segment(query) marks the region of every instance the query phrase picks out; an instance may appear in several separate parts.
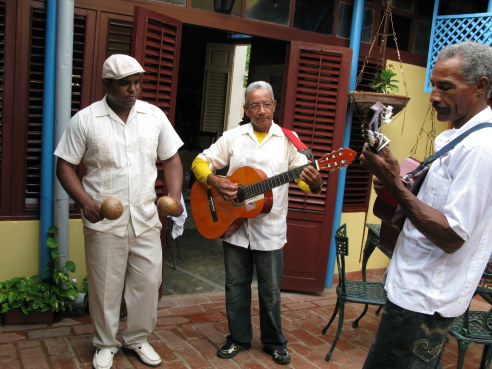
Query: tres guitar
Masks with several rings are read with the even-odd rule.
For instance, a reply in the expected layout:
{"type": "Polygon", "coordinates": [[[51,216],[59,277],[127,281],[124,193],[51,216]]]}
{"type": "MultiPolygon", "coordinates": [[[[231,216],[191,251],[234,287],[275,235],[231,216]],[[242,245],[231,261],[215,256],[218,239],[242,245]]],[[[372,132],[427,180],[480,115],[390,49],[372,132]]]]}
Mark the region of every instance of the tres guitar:
{"type": "MultiPolygon", "coordinates": [[[[378,194],[373,207],[373,212],[377,217],[381,219],[380,244],[383,247],[391,254],[394,250],[396,242],[406,217],[393,195],[387,190],[384,187],[378,194]]],[[[373,152],[377,153],[390,142],[385,136],[379,133],[382,121],[389,124],[391,116],[391,106],[386,107],[378,102],[370,108],[375,112],[369,124],[363,124],[363,136],[373,152]]],[[[400,173],[404,184],[413,194],[417,194],[424,179],[427,173],[428,167],[416,173],[412,172],[419,166],[420,162],[413,158],[406,158],[400,165],[400,173]]]]}
{"type": "Polygon", "coordinates": [[[233,201],[224,200],[220,194],[213,187],[209,188],[198,181],[193,184],[190,195],[191,209],[193,218],[198,231],[205,237],[211,239],[230,236],[241,226],[245,219],[267,214],[271,209],[273,202],[272,189],[299,178],[303,169],[310,165],[320,170],[332,170],[349,165],[356,158],[356,152],[349,148],[344,148],[324,155],[319,159],[302,166],[268,178],[264,172],[258,169],[247,166],[240,168],[227,178],[232,182],[239,184],[237,196],[233,201]]]}

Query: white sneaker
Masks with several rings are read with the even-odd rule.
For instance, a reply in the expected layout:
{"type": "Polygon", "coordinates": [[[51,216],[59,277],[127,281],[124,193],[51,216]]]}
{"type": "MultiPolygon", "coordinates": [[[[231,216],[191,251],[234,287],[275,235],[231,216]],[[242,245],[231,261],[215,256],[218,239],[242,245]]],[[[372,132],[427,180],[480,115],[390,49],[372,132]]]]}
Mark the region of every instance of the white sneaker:
{"type": "Polygon", "coordinates": [[[105,348],[101,349],[96,349],[96,351],[93,357],[93,368],[96,369],[109,369],[112,367],[114,354],[111,349],[105,348]]]}
{"type": "Polygon", "coordinates": [[[160,365],[161,363],[161,359],[159,355],[158,355],[150,344],[146,342],[145,342],[139,347],[137,347],[132,350],[139,356],[139,357],[142,362],[147,365],[152,367],[156,367],[160,365]]]}

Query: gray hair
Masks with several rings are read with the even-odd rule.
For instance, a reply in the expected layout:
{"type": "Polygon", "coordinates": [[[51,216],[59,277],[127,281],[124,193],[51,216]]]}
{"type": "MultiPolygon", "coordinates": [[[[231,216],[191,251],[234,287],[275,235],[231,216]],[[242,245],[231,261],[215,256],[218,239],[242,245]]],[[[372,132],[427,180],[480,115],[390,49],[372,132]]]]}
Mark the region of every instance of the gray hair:
{"type": "Polygon", "coordinates": [[[248,85],[245,92],[245,104],[249,104],[248,97],[249,93],[257,89],[266,89],[271,93],[272,99],[273,100],[275,99],[272,87],[268,82],[262,81],[256,81],[248,85]]]}
{"type": "Polygon", "coordinates": [[[465,41],[463,42],[454,44],[444,47],[439,53],[436,61],[449,59],[457,56],[462,58],[462,65],[460,73],[463,78],[469,83],[474,83],[481,77],[486,76],[490,82],[486,92],[486,99],[490,97],[492,89],[492,47],[484,44],[470,41],[465,41]]]}

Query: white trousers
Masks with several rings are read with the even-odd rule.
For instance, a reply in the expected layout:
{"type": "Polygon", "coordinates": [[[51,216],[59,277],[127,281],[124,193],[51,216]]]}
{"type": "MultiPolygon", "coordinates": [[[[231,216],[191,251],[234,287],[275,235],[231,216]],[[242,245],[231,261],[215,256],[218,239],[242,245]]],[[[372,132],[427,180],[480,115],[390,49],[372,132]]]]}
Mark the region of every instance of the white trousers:
{"type": "Polygon", "coordinates": [[[161,224],[159,224],[137,237],[130,220],[127,226],[126,236],[122,237],[100,232],[84,227],[86,265],[87,269],[89,290],[89,309],[95,332],[93,338],[93,345],[97,348],[108,348],[115,352],[122,345],[116,338],[118,331],[122,296],[125,300],[127,311],[127,325],[122,333],[123,345],[128,348],[136,348],[146,341],[148,335],[155,329],[157,317],[158,290],[162,280],[162,253],[160,237],[161,224]]]}

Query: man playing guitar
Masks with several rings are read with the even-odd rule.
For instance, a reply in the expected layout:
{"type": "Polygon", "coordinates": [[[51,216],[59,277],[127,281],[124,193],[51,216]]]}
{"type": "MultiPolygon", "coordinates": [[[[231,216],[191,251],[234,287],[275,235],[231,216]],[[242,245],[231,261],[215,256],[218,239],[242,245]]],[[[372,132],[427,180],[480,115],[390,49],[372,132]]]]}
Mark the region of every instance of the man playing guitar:
{"type": "MultiPolygon", "coordinates": [[[[286,242],[288,199],[288,183],[273,189],[273,204],[270,212],[264,216],[248,218],[232,235],[227,235],[223,242],[226,277],[226,306],[230,334],[227,338],[227,342],[218,349],[217,356],[226,359],[234,357],[238,352],[249,348],[252,340],[251,307],[251,288],[254,266],[257,272],[260,309],[261,340],[265,351],[271,354],[274,361],[279,364],[287,364],[292,360],[286,349],[287,341],[282,332],[281,323],[281,301],[280,286],[283,270],[283,258],[282,249],[286,242]]],[[[250,84],[246,90],[244,110],[252,122],[226,132],[212,146],[197,157],[191,165],[197,180],[206,185],[213,186],[225,201],[236,201],[239,185],[224,177],[214,175],[211,171],[228,167],[228,176],[245,166],[250,166],[260,170],[270,177],[308,163],[307,157],[298,152],[293,144],[273,120],[276,104],[270,84],[262,81],[250,84]]],[[[306,166],[300,175],[299,185],[305,192],[317,194],[321,192],[322,178],[318,170],[312,166],[306,166]]]]}
{"type": "MultiPolygon", "coordinates": [[[[413,194],[402,184],[399,163],[387,146],[377,154],[365,147],[360,158],[361,162],[394,197],[407,217],[400,234],[385,279],[385,288],[388,294],[388,301],[375,339],[363,368],[370,369],[440,368],[440,361],[448,330],[454,319],[464,313],[469,304],[492,251],[492,145],[492,128],[487,127],[466,137],[451,150],[433,162],[417,196],[413,194]]],[[[480,123],[492,122],[492,111],[487,105],[492,86],[492,47],[472,42],[464,42],[446,47],[439,54],[432,73],[431,82],[433,87],[430,99],[439,121],[452,122],[454,128],[443,132],[436,138],[435,146],[436,151],[456,137],[480,123]]]]}

